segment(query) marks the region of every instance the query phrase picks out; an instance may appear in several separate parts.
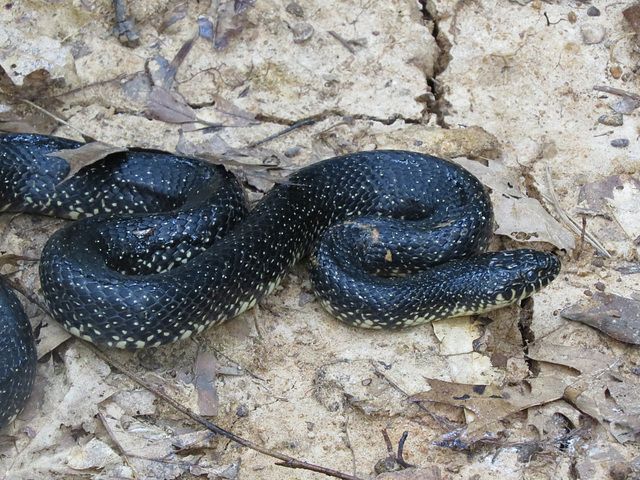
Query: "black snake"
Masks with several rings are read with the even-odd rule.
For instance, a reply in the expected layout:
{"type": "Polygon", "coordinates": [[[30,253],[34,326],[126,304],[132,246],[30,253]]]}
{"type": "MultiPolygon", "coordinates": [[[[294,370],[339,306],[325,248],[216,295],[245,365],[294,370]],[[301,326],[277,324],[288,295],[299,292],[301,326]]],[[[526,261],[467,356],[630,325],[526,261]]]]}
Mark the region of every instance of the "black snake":
{"type": "MultiPolygon", "coordinates": [[[[54,137],[20,134],[0,135],[0,209],[81,219],[55,232],[43,250],[39,274],[45,299],[53,316],[71,333],[91,342],[123,348],[155,346],[186,338],[231,318],[252,307],[274,289],[297,260],[310,253],[313,288],[320,302],[337,318],[353,325],[372,328],[399,328],[454,316],[480,313],[513,303],[545,287],[560,271],[560,262],[555,255],[530,250],[484,253],[492,232],[493,214],[490,199],[479,181],[464,169],[448,161],[426,155],[402,151],[360,152],[326,160],[302,169],[272,189],[250,213],[237,180],[220,166],[156,151],[135,149],[110,155],[68,178],[69,164],[51,152],[76,148],[83,144],[54,137]]],[[[9,406],[6,371],[14,371],[6,349],[0,350],[0,411],[9,406]]],[[[24,327],[12,337],[23,335],[25,344],[33,341],[24,327]]],[[[14,297],[3,298],[15,307],[14,297]]]]}

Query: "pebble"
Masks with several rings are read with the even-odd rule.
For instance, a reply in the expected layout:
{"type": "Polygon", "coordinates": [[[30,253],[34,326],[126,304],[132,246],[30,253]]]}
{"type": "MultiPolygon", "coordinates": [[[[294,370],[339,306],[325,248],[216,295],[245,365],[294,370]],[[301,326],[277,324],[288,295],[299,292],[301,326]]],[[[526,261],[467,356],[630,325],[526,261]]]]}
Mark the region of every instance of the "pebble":
{"type": "Polygon", "coordinates": [[[626,97],[618,101],[612,102],[610,106],[614,111],[619,113],[623,115],[629,115],[639,106],[640,102],[631,98],[626,97]]]}
{"type": "Polygon", "coordinates": [[[599,9],[594,6],[591,6],[587,11],[587,15],[593,17],[597,17],[601,15],[601,13],[599,9]]]}
{"type": "Polygon", "coordinates": [[[629,140],[625,138],[619,138],[621,139],[616,139],[611,141],[611,146],[612,146],[616,148],[626,148],[629,144],[629,140]]]}
{"type": "Polygon", "coordinates": [[[605,29],[602,25],[594,24],[586,24],[581,26],[581,31],[582,37],[585,44],[589,45],[601,43],[604,39],[606,33],[605,29]]]}
{"type": "Polygon", "coordinates": [[[598,122],[604,125],[613,126],[623,126],[623,117],[621,113],[615,112],[616,113],[603,115],[598,118],[598,122]]]}
{"type": "Polygon", "coordinates": [[[295,1],[293,1],[289,3],[285,9],[287,12],[300,18],[304,18],[304,11],[302,7],[295,1]]]}
{"type": "Polygon", "coordinates": [[[294,43],[302,43],[310,39],[314,32],[314,28],[309,24],[301,22],[302,23],[297,23],[290,27],[294,35],[294,43]]]}

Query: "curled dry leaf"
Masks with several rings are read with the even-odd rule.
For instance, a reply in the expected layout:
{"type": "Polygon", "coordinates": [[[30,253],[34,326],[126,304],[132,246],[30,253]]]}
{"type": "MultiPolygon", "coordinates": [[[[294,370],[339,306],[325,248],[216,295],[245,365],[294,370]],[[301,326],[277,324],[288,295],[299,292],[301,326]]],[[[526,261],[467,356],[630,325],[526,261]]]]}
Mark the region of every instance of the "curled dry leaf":
{"type": "Polygon", "coordinates": [[[611,294],[596,293],[590,300],[590,305],[575,304],[562,310],[561,317],[583,323],[597,329],[619,341],[636,345],[640,345],[640,301],[611,294]]]}
{"type": "Polygon", "coordinates": [[[70,169],[66,177],[59,183],[63,183],[76,174],[79,170],[100,160],[112,154],[127,151],[127,149],[100,142],[93,142],[85,144],[78,148],[74,149],[65,149],[47,154],[47,156],[53,156],[61,158],[67,161],[70,165],[70,169]]]}

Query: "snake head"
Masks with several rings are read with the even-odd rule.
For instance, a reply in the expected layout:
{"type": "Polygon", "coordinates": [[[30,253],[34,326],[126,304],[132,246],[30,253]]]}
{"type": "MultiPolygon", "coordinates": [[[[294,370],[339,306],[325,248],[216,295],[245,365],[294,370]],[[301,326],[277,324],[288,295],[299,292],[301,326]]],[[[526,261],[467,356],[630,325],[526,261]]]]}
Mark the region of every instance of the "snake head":
{"type": "Polygon", "coordinates": [[[490,294],[496,303],[503,306],[511,304],[528,297],[546,287],[560,273],[561,263],[556,255],[529,249],[524,249],[515,251],[497,252],[484,254],[489,261],[488,266],[491,272],[492,284],[489,288],[490,294]]]}

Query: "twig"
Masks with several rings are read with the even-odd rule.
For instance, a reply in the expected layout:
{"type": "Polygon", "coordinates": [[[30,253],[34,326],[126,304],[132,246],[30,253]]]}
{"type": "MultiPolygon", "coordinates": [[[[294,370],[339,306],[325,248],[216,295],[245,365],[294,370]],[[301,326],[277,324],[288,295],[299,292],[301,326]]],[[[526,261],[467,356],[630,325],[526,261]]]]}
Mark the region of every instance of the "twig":
{"type": "Polygon", "coordinates": [[[186,416],[213,432],[223,436],[243,446],[280,460],[276,465],[294,469],[304,469],[314,471],[329,476],[346,480],[363,480],[358,477],[346,474],[332,469],[308,463],[266,448],[260,445],[255,444],[216,425],[199,415],[184,407],[175,400],[163,392],[151,386],[136,374],[128,370],[121,364],[108,357],[107,355],[92,344],[86,343],[86,346],[92,350],[96,355],[108,364],[118,370],[125,375],[186,416]]]}
{"type": "Polygon", "coordinates": [[[102,410],[100,409],[98,413],[102,423],[110,437],[113,441],[124,457],[127,464],[133,471],[135,476],[135,468],[131,463],[129,459],[129,455],[121,444],[116,437],[106,419],[102,410]]]}
{"type": "Polygon", "coordinates": [[[316,120],[312,118],[308,118],[294,124],[277,133],[255,142],[250,143],[246,148],[252,148],[268,142],[283,135],[288,133],[293,130],[294,130],[303,126],[315,124],[316,120]]]}
{"type": "Polygon", "coordinates": [[[335,31],[329,30],[328,33],[338,40],[347,50],[353,54],[356,54],[356,50],[349,44],[347,40],[346,40],[341,36],[337,33],[335,31]]]}
{"type": "Polygon", "coordinates": [[[413,466],[409,464],[404,460],[403,455],[403,451],[404,445],[408,436],[408,431],[404,431],[402,436],[398,444],[397,461],[399,464],[406,468],[409,468],[413,466]]]}
{"type": "Polygon", "coordinates": [[[21,99],[23,102],[50,117],[54,119],[58,122],[70,128],[78,133],[86,140],[95,140],[89,135],[88,135],[82,131],[68,123],[67,121],[51,113],[45,109],[30,101],[26,99],[21,99]]]}
{"type": "MultiPolygon", "coordinates": [[[[561,207],[554,189],[551,168],[547,167],[545,170],[548,195],[542,194],[542,196],[552,204],[557,214],[563,223],[567,226],[577,235],[581,235],[582,229],[575,220],[571,219],[561,207]]],[[[594,235],[587,231],[584,231],[584,238],[604,256],[611,259],[611,254],[606,249],[597,239],[594,235]]]]}
{"type": "Polygon", "coordinates": [[[386,429],[382,429],[381,431],[387,447],[388,456],[386,461],[390,461],[398,465],[404,469],[415,467],[407,462],[403,459],[403,450],[404,444],[408,436],[408,432],[404,431],[402,436],[398,444],[398,450],[397,455],[395,452],[387,431],[386,429]]]}
{"type": "Polygon", "coordinates": [[[617,88],[606,86],[594,86],[593,89],[597,91],[600,91],[611,94],[630,98],[640,103],[640,95],[622,90],[617,88]]]}

